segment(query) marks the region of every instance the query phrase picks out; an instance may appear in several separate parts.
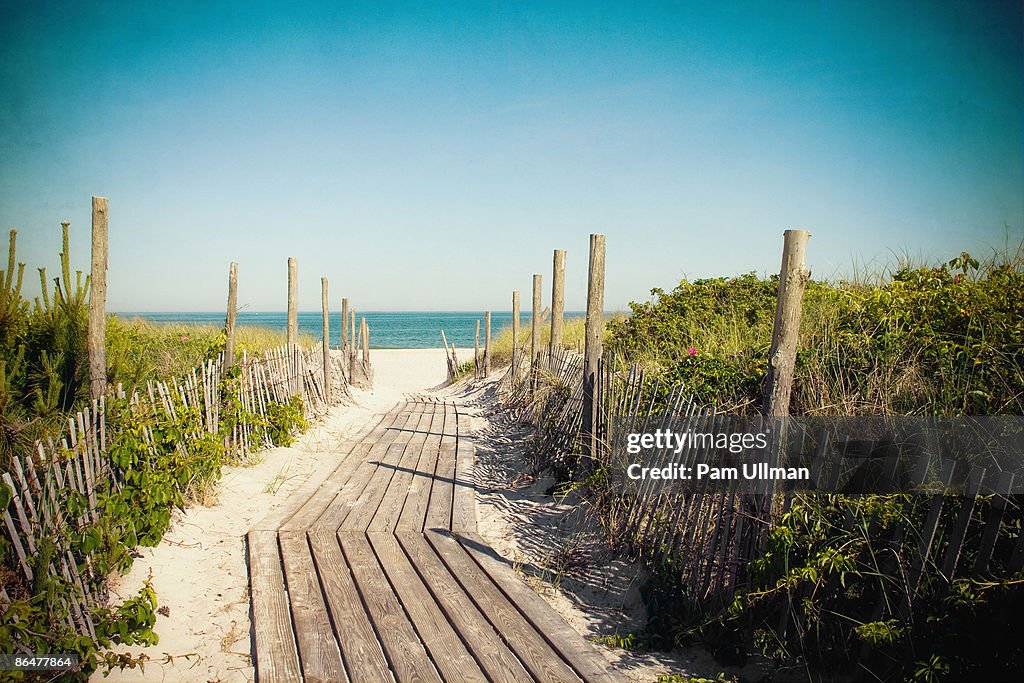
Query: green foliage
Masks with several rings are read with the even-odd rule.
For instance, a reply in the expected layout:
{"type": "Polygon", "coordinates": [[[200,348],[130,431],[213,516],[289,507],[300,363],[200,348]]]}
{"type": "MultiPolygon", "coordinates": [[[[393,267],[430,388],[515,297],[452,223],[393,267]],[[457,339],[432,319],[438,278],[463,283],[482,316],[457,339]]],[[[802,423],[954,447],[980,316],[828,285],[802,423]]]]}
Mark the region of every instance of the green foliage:
{"type": "Polygon", "coordinates": [[[636,651],[643,648],[644,640],[643,634],[637,633],[629,633],[625,635],[615,633],[607,636],[598,636],[591,639],[594,642],[608,647],[630,651],[636,651]]]}
{"type": "Polygon", "coordinates": [[[733,677],[728,677],[725,673],[720,673],[714,679],[710,679],[701,677],[694,677],[681,674],[675,674],[659,675],[656,683],[736,683],[737,679],[733,677]]]}
{"type": "MultiPolygon", "coordinates": [[[[966,253],[936,267],[900,268],[886,281],[875,284],[810,282],[806,291],[791,409],[792,414],[896,414],[973,415],[1022,414],[1024,407],[1024,261],[1020,251],[996,255],[984,265],[966,253]]],[[[733,413],[752,413],[760,410],[774,316],[777,276],[764,280],[748,274],[736,277],[681,282],[673,291],[652,290],[655,301],[631,304],[632,317],[609,322],[609,346],[630,359],[641,361],[660,375],[665,386],[681,383],[697,399],[733,413]]]]}
{"type": "MultiPolygon", "coordinates": [[[[91,609],[96,638],[82,637],[67,621],[73,616],[68,599],[79,587],[51,574],[48,566],[59,561],[58,547],[69,549],[81,577],[102,580],[112,571],[127,572],[137,545],[157,545],[170,524],[172,510],[200,497],[215,484],[226,461],[232,428],[245,419],[255,443],[288,444],[297,430],[306,428],[302,401],[297,395],[284,404],[268,404],[266,417],[245,413],[241,404],[237,371],[218,387],[223,409],[219,433],[210,434],[199,411],[171,391],[172,415],[157,410],[144,401],[133,407],[125,400],[109,399],[105,421],[113,479],[101,479],[96,491],[96,520],[85,514],[89,501],[70,487],[56,491],[56,508],[71,522],[61,525],[60,538],[43,538],[32,558],[35,580],[26,582],[9,543],[0,534],[0,580],[11,600],[0,605],[0,652],[16,652],[15,644],[37,653],[77,653],[83,663],[83,671],[67,675],[68,680],[85,680],[97,667],[142,667],[147,657],[109,651],[113,645],[155,645],[156,594],[148,582],[137,597],[118,605],[91,609]]],[[[89,282],[79,271],[72,288],[67,224],[63,224],[61,275],[49,289],[44,268],[39,270],[43,296],[32,308],[20,295],[25,264],[15,265],[15,232],[11,233],[8,270],[0,272],[0,472],[9,470],[9,455],[30,452],[36,439],[59,436],[69,416],[81,408],[88,395],[87,309],[89,282]]],[[[108,382],[122,382],[128,392],[154,378],[185,374],[223,351],[224,334],[212,328],[156,325],[109,316],[107,332],[108,382]]],[[[239,345],[253,353],[280,343],[280,334],[266,330],[240,328],[239,345]]],[[[11,490],[0,484],[0,512],[11,505],[11,490]]],[[[26,680],[19,672],[0,672],[0,680],[26,680]]]]}

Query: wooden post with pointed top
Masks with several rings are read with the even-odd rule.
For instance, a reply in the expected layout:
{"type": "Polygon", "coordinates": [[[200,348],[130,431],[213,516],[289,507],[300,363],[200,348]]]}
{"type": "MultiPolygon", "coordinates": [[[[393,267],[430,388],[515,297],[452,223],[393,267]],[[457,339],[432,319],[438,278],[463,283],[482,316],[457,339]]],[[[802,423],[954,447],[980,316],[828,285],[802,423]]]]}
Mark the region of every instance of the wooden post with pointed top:
{"type": "Polygon", "coordinates": [[[549,355],[553,356],[555,352],[561,350],[563,339],[564,300],[564,286],[566,250],[554,249],[551,309],[551,330],[549,346],[549,355]]]}
{"type": "MultiPolygon", "coordinates": [[[[108,267],[108,198],[93,196],[92,201],[92,245],[89,308],[87,339],[89,361],[90,397],[97,401],[105,392],[107,380],[106,373],[105,332],[105,308],[107,284],[106,279],[108,267]]],[[[70,287],[70,283],[66,282],[64,287],[70,287]]]]}
{"type": "Polygon", "coordinates": [[[483,376],[484,378],[488,377],[490,373],[491,355],[491,312],[488,310],[485,314],[485,341],[483,365],[483,376]]]}
{"type": "Polygon", "coordinates": [[[585,352],[584,356],[582,444],[584,459],[592,459],[599,455],[599,375],[602,349],[605,267],[605,236],[601,234],[590,234],[590,254],[588,278],[588,291],[585,327],[585,352]]]}
{"type": "Polygon", "coordinates": [[[231,262],[229,269],[229,289],[227,303],[225,331],[226,333],[226,338],[224,358],[224,366],[225,370],[230,369],[234,362],[234,355],[235,341],[234,337],[237,312],[237,262],[231,262]]]}
{"type": "Polygon", "coordinates": [[[519,362],[520,358],[519,353],[520,311],[520,294],[518,290],[514,290],[512,294],[512,363],[511,374],[512,385],[515,386],[518,378],[519,362]]]}
{"type": "Polygon", "coordinates": [[[770,351],[768,373],[765,391],[765,414],[770,417],[782,417],[788,415],[800,324],[803,293],[810,274],[805,265],[807,243],[811,235],[807,230],[786,230],[784,234],[784,246],[780,274],[777,304],[770,351]]]}
{"type": "Polygon", "coordinates": [[[322,291],[322,312],[323,320],[322,324],[323,334],[322,346],[323,354],[323,370],[324,392],[328,404],[331,404],[332,388],[332,380],[330,350],[329,317],[328,277],[321,277],[322,291]]]}

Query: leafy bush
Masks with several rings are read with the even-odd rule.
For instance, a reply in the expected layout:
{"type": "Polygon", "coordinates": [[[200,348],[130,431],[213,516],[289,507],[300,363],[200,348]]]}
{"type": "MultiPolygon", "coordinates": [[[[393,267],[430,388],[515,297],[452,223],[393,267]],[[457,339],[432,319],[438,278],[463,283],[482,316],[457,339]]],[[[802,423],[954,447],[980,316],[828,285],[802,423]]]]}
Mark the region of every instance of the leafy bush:
{"type": "MultiPolygon", "coordinates": [[[[965,253],[937,267],[900,268],[886,281],[875,285],[810,282],[806,290],[791,408],[792,414],[878,414],[987,415],[1024,413],[1024,259],[1019,252],[1000,254],[984,265],[965,253]]],[[[661,376],[664,384],[682,383],[697,399],[734,413],[752,413],[760,411],[774,316],[777,277],[762,279],[750,275],[683,282],[670,293],[654,288],[655,301],[631,305],[633,316],[609,322],[609,347],[631,360],[638,360],[661,376]]]]}

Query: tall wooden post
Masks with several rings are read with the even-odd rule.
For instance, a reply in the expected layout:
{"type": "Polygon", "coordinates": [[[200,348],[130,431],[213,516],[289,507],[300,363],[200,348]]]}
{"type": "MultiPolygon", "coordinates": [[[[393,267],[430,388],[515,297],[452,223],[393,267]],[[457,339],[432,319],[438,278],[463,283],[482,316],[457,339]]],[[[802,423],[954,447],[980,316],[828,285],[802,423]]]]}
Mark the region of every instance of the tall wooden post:
{"type": "Polygon", "coordinates": [[[519,347],[520,315],[520,295],[518,290],[514,290],[512,294],[512,357],[511,380],[514,387],[518,378],[519,362],[519,347]]]}
{"type": "Polygon", "coordinates": [[[288,303],[287,326],[287,343],[292,346],[298,343],[297,300],[298,295],[297,288],[297,260],[293,257],[288,257],[288,303]]]}
{"type": "Polygon", "coordinates": [[[301,392],[301,380],[298,367],[298,334],[297,311],[297,260],[293,257],[288,257],[288,301],[287,324],[287,334],[289,381],[290,393],[295,394],[301,392]]]}
{"type": "Polygon", "coordinates": [[[480,326],[480,321],[478,318],[476,321],[475,333],[474,356],[474,378],[479,378],[481,373],[479,348],[480,326]]]}
{"type": "Polygon", "coordinates": [[[361,327],[362,347],[363,351],[362,360],[365,365],[368,369],[370,360],[369,355],[369,332],[365,317],[361,317],[361,327]]]}
{"type": "Polygon", "coordinates": [[[352,355],[355,356],[356,352],[356,346],[357,342],[356,335],[356,313],[355,309],[350,309],[349,315],[350,319],[350,342],[352,355]]]}
{"type": "Polygon", "coordinates": [[[531,333],[531,367],[535,369],[539,365],[540,355],[541,319],[541,274],[533,274],[532,324],[531,333]]]}
{"type": "Polygon", "coordinates": [[[483,375],[485,378],[489,376],[490,372],[491,354],[491,312],[487,311],[485,314],[485,343],[483,365],[483,375]]]}
{"type": "Polygon", "coordinates": [[[343,298],[342,301],[341,331],[341,349],[343,354],[347,351],[348,345],[348,336],[347,332],[348,324],[348,318],[349,302],[348,298],[343,298]]]}
{"type": "MultiPolygon", "coordinates": [[[[87,342],[89,359],[90,397],[94,400],[99,400],[104,394],[106,387],[105,323],[106,279],[108,264],[108,198],[93,196],[92,201],[92,248],[87,342]]],[[[70,287],[70,283],[66,282],[64,287],[70,287]]]]}
{"type": "Polygon", "coordinates": [[[549,348],[549,353],[552,357],[554,353],[562,348],[563,334],[565,261],[566,255],[565,250],[554,249],[551,309],[551,330],[549,348]]]}
{"type": "Polygon", "coordinates": [[[807,230],[786,230],[784,234],[784,246],[780,274],[778,295],[769,360],[769,365],[765,393],[765,414],[770,417],[788,416],[801,315],[803,293],[810,274],[805,265],[807,243],[811,235],[807,230]]]}
{"type": "Polygon", "coordinates": [[[226,331],[226,340],[224,358],[224,368],[228,369],[233,366],[234,358],[234,352],[235,342],[234,338],[237,310],[237,262],[231,262],[229,269],[229,289],[227,303],[225,333],[226,331]]]}
{"type": "Polygon", "coordinates": [[[359,372],[358,361],[357,343],[356,326],[355,328],[356,313],[355,309],[350,309],[349,314],[350,336],[350,347],[348,359],[349,365],[349,383],[355,386],[362,386],[361,376],[359,372]]]}
{"type": "Polygon", "coordinates": [[[322,342],[323,358],[323,370],[324,392],[328,402],[331,403],[332,389],[332,382],[330,351],[329,318],[328,280],[325,276],[321,278],[322,290],[322,294],[323,338],[322,342]]]}
{"type": "Polygon", "coordinates": [[[582,424],[583,452],[585,458],[592,459],[599,455],[599,374],[602,349],[605,267],[605,236],[601,234],[590,234],[590,254],[588,278],[588,290],[585,329],[585,343],[583,389],[583,420],[582,424]]]}

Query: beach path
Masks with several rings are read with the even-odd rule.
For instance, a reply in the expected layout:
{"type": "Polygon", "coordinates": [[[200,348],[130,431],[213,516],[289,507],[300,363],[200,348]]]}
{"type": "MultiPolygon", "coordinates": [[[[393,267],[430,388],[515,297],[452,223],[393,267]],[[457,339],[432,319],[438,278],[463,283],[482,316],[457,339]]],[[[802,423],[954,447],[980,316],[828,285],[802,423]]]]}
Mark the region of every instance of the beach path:
{"type": "Polygon", "coordinates": [[[474,457],[468,417],[459,404],[431,395],[406,396],[374,423],[344,444],[337,466],[295,492],[285,505],[254,526],[247,535],[256,673],[258,681],[606,681],[617,680],[604,657],[519,578],[510,561],[496,554],[476,533],[475,494],[471,473],[474,457]]]}

